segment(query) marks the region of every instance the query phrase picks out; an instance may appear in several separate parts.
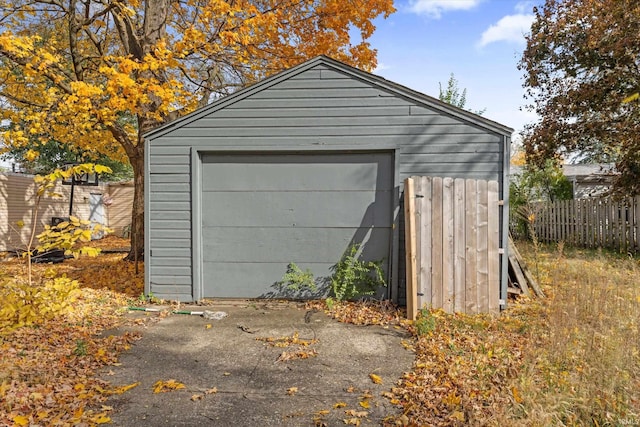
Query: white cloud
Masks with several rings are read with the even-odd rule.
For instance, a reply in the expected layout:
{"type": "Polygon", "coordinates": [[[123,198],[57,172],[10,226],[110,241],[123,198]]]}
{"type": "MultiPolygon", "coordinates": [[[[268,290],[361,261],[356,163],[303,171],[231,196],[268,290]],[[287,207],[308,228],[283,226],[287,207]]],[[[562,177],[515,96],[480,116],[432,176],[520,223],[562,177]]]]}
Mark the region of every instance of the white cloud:
{"type": "Polygon", "coordinates": [[[469,10],[480,4],[481,0],[410,0],[410,10],[415,13],[427,15],[429,17],[435,19],[439,19],[443,12],[459,10],[469,10]]]}
{"type": "Polygon", "coordinates": [[[371,72],[376,73],[393,68],[385,63],[379,62],[376,67],[376,68],[371,72]]]}
{"type": "Polygon", "coordinates": [[[478,44],[481,48],[491,43],[502,41],[520,44],[524,43],[525,41],[524,35],[529,32],[535,16],[531,14],[516,14],[505,16],[482,33],[481,39],[478,44]]]}

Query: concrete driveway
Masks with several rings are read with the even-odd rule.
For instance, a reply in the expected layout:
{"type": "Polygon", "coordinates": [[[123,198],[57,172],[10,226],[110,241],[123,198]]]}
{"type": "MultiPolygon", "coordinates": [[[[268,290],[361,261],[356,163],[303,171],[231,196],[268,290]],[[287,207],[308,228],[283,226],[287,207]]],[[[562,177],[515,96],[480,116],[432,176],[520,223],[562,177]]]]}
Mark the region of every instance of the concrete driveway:
{"type": "Polygon", "coordinates": [[[221,320],[209,320],[198,316],[172,315],[144,330],[142,339],[120,358],[121,365],[110,369],[103,377],[115,386],[141,382],[138,386],[120,395],[113,395],[106,404],[115,407],[111,417],[115,426],[282,426],[345,425],[345,420],[353,422],[358,419],[362,425],[378,425],[385,417],[398,413],[398,409],[383,396],[412,365],[414,354],[403,347],[401,341],[409,338],[404,330],[391,327],[347,325],[334,321],[321,312],[308,311],[294,304],[257,304],[257,305],[198,307],[193,310],[224,311],[229,315],[221,320]],[[161,393],[153,393],[154,383],[170,379],[182,383],[187,388],[161,393]],[[383,383],[375,385],[369,374],[379,375],[383,383]],[[292,342],[297,331],[298,343],[292,342]],[[293,358],[296,352],[300,356],[309,358],[293,358]],[[291,337],[287,340],[276,340],[282,337],[291,337]]]}

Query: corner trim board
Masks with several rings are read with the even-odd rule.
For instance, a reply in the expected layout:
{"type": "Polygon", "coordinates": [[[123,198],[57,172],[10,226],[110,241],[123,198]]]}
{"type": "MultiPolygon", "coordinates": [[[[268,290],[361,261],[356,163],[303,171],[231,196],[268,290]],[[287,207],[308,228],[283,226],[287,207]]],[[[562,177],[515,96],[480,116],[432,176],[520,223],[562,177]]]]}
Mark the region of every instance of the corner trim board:
{"type": "Polygon", "coordinates": [[[202,231],[201,194],[202,176],[202,157],[198,149],[191,147],[191,219],[192,241],[192,296],[195,301],[199,301],[203,298],[204,290],[204,286],[202,278],[202,243],[201,241],[202,231]]]}

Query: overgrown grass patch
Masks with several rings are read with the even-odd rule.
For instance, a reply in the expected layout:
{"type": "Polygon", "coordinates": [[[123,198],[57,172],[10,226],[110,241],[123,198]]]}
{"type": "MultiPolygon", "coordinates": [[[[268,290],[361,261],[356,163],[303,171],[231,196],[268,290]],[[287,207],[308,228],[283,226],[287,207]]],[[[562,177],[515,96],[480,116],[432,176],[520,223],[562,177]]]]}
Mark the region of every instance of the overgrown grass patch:
{"type": "MultiPolygon", "coordinates": [[[[523,399],[520,409],[512,412],[534,423],[550,424],[619,425],[640,422],[640,263],[638,259],[600,251],[571,249],[566,252],[560,244],[560,251],[549,246],[542,247],[537,260],[543,273],[543,284],[549,296],[540,314],[542,321],[534,332],[543,338],[543,346],[528,349],[525,368],[519,378],[523,399]]],[[[536,262],[534,251],[524,244],[525,257],[532,263],[536,262]]]]}
{"type": "Polygon", "coordinates": [[[510,301],[509,308],[499,316],[452,314],[432,310],[428,316],[429,327],[420,327],[420,319],[408,328],[414,333],[416,358],[413,370],[405,375],[393,390],[394,400],[404,414],[389,419],[389,425],[496,425],[504,426],[593,425],[632,425],[640,423],[640,265],[637,259],[599,251],[586,251],[541,245],[535,251],[532,245],[519,243],[519,248],[544,288],[548,298],[510,301]]]}

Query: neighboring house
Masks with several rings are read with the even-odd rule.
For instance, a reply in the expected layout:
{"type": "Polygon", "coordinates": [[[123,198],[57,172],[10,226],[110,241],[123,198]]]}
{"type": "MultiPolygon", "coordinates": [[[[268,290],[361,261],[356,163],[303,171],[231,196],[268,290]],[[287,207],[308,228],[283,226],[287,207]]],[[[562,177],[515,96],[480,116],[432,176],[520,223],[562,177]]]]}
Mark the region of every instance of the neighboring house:
{"type": "Polygon", "coordinates": [[[563,164],[562,168],[564,175],[572,182],[573,188],[573,195],[574,199],[578,199],[592,197],[598,197],[606,194],[611,187],[614,179],[617,174],[614,164],[577,164],[579,165],[563,164]]]}
{"type": "MultiPolygon", "coordinates": [[[[561,165],[563,173],[572,184],[573,188],[573,198],[578,199],[592,197],[598,197],[606,194],[611,187],[616,176],[615,167],[614,163],[605,163],[603,164],[565,164],[561,165]]],[[[511,166],[510,174],[512,177],[519,176],[523,170],[521,166],[511,166]]]]}
{"type": "MultiPolygon", "coordinates": [[[[6,172],[0,174],[0,251],[10,251],[23,249],[27,246],[31,229],[33,208],[35,204],[35,187],[33,175],[6,172]],[[22,227],[17,224],[24,223],[22,227]]],[[[112,228],[116,234],[121,235],[124,229],[131,221],[131,211],[133,196],[133,185],[129,183],[104,183],[97,186],[75,186],[74,192],[73,215],[82,219],[86,219],[112,228]]],[[[51,225],[53,218],[69,217],[69,206],[70,186],[63,185],[59,182],[54,190],[63,197],[56,198],[44,197],[41,202],[35,226],[37,235],[44,230],[44,225],[51,225]]]]}
{"type": "MultiPolygon", "coordinates": [[[[324,279],[331,275],[331,268],[352,244],[361,245],[364,259],[381,260],[390,284],[386,297],[401,302],[405,299],[404,259],[401,199],[404,178],[417,175],[498,180],[501,200],[508,196],[508,162],[512,129],[387,80],[326,57],[320,56],[262,81],[146,134],[145,194],[145,291],[161,298],[193,302],[204,298],[245,297],[292,297],[277,286],[290,261],[324,279]]],[[[508,218],[508,203],[503,203],[501,220],[508,218]]],[[[501,247],[506,247],[506,236],[503,232],[501,247]]]]}

